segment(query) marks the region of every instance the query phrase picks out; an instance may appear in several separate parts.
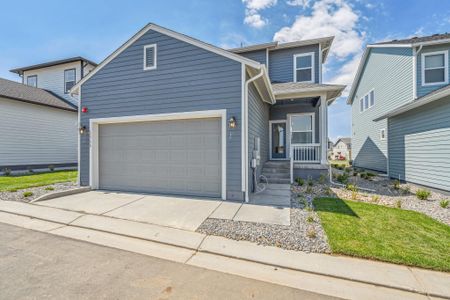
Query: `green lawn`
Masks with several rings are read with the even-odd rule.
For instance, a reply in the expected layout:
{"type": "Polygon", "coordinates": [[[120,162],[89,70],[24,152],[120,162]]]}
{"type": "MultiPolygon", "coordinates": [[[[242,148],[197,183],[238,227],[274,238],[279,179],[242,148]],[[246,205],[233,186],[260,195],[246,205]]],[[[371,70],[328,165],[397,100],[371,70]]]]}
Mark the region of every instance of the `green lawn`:
{"type": "Polygon", "coordinates": [[[449,250],[450,240],[450,227],[431,218],[421,213],[378,205],[344,200],[336,198],[319,198],[314,200],[314,205],[328,238],[332,251],[337,254],[343,254],[426,268],[450,272],[450,254],[449,250]]]}
{"type": "Polygon", "coordinates": [[[55,172],[41,173],[31,174],[16,176],[0,176],[0,192],[7,191],[13,191],[33,187],[43,186],[56,183],[72,181],[77,181],[77,171],[53,171],[55,172]]]}

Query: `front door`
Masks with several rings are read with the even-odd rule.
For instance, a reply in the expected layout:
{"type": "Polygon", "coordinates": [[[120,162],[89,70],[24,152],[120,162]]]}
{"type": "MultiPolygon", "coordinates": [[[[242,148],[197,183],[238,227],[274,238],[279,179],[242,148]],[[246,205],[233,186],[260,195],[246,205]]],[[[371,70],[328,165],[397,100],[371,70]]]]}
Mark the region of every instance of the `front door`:
{"type": "Polygon", "coordinates": [[[287,153],[286,140],[286,122],[284,121],[282,122],[275,122],[271,123],[271,158],[274,159],[285,159],[287,158],[286,151],[287,153]]]}

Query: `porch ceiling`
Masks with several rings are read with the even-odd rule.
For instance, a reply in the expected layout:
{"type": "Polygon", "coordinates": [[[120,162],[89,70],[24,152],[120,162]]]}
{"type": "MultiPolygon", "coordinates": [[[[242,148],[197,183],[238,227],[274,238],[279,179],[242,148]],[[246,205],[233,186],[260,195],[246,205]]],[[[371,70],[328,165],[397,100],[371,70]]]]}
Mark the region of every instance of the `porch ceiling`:
{"type": "Polygon", "coordinates": [[[344,85],[318,84],[314,83],[289,82],[287,83],[276,83],[272,84],[272,86],[276,100],[293,99],[297,98],[314,97],[325,95],[327,101],[331,102],[335,99],[339,97],[342,93],[346,86],[344,85]]]}

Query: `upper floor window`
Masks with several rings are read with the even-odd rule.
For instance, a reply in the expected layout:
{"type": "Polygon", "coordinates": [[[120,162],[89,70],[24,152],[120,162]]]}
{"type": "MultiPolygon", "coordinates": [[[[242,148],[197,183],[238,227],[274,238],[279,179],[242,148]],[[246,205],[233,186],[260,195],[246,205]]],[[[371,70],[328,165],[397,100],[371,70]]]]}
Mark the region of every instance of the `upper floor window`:
{"type": "Polygon", "coordinates": [[[65,93],[68,93],[71,88],[76,84],[76,70],[74,69],[69,69],[64,71],[64,89],[65,93]]]}
{"type": "Polygon", "coordinates": [[[157,48],[156,44],[151,44],[153,45],[148,45],[144,46],[144,70],[149,70],[156,69],[157,63],[156,64],[157,54],[157,48]]]}
{"type": "Polygon", "coordinates": [[[294,82],[314,82],[314,53],[306,53],[302,54],[298,54],[294,55],[294,82]]]}
{"type": "Polygon", "coordinates": [[[33,75],[31,76],[27,76],[27,84],[28,86],[37,87],[37,75],[33,75]]]}
{"type": "Polygon", "coordinates": [[[448,51],[437,51],[439,52],[422,53],[422,85],[426,86],[427,85],[444,84],[448,84],[448,51]]]}
{"type": "Polygon", "coordinates": [[[375,103],[375,99],[374,90],[371,90],[370,92],[365,95],[359,100],[360,108],[360,112],[362,112],[372,107],[375,103]]]}

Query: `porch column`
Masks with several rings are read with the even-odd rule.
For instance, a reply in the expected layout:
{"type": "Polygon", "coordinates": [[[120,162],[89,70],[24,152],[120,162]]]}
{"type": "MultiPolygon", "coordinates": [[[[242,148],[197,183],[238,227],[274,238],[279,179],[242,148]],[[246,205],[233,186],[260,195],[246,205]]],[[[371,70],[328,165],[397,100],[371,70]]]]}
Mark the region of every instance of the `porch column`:
{"type": "Polygon", "coordinates": [[[321,164],[327,164],[327,156],[328,134],[328,123],[326,95],[322,95],[320,98],[320,103],[319,122],[320,126],[319,127],[320,131],[321,159],[321,164]]]}

